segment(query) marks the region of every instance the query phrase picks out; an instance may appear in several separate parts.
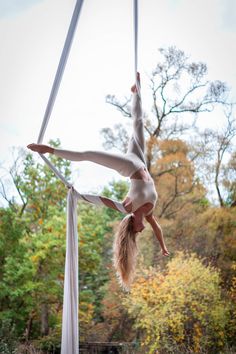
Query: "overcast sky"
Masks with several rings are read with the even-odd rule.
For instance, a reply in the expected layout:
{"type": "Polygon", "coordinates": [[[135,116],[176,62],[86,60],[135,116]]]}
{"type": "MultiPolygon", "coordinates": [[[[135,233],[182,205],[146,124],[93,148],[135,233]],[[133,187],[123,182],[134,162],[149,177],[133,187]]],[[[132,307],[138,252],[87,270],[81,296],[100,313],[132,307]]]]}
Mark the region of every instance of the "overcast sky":
{"type": "MultiPolygon", "coordinates": [[[[44,140],[45,144],[51,138],[60,138],[63,148],[82,150],[87,149],[102,149],[100,131],[104,127],[111,126],[122,121],[122,116],[104,101],[106,94],[129,95],[134,74],[133,63],[133,37],[132,0],[84,0],[83,6],[75,38],[54,110],[44,140]]],[[[76,0],[0,0],[0,41],[1,45],[0,66],[0,127],[1,131],[0,148],[0,163],[10,163],[10,147],[15,146],[24,146],[37,140],[38,134],[74,6],[76,0]]],[[[147,74],[151,72],[160,58],[158,48],[174,45],[183,50],[195,61],[202,61],[208,64],[209,79],[226,81],[231,88],[233,97],[236,98],[236,0],[139,0],[140,5],[139,28],[139,70],[142,76],[144,109],[149,111],[148,102],[149,95],[147,74]]],[[[115,172],[86,163],[75,164],[78,170],[76,186],[80,191],[95,190],[118,176],[115,172]]]]}

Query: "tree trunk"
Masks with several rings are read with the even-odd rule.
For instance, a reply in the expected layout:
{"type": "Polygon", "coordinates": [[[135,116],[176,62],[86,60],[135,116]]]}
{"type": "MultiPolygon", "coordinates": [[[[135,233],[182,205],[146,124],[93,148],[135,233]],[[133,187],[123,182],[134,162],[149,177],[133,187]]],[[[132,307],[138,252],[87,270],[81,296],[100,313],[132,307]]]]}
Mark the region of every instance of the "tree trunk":
{"type": "Polygon", "coordinates": [[[29,318],[27,322],[27,326],[24,334],[26,342],[28,342],[29,341],[32,328],[33,320],[33,313],[31,313],[29,318]]]}
{"type": "Polygon", "coordinates": [[[215,178],[215,185],[218,197],[219,202],[221,207],[224,207],[224,202],[222,197],[221,194],[219,186],[218,175],[218,170],[215,178]]]}
{"type": "Polygon", "coordinates": [[[48,335],[49,333],[49,326],[48,319],[49,315],[48,310],[48,305],[47,303],[43,303],[41,306],[41,335],[44,336],[48,335]]]}

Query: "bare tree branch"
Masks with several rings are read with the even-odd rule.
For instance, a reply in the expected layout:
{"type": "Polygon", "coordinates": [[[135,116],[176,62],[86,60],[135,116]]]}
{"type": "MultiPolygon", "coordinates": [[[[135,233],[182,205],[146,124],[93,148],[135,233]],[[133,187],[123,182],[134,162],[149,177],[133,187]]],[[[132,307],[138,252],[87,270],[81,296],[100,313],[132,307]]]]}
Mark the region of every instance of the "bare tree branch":
{"type": "MultiPolygon", "coordinates": [[[[176,176],[175,183],[175,192],[171,198],[165,203],[164,202],[164,206],[163,206],[160,214],[159,217],[161,217],[165,214],[165,216],[166,218],[168,214],[166,214],[165,213],[168,208],[170,207],[177,198],[182,197],[191,193],[192,193],[193,189],[195,185],[194,182],[191,186],[187,191],[182,192],[178,192],[177,183],[177,178],[176,176]]],[[[176,212],[171,212],[170,214],[174,213],[176,212]]],[[[189,201],[185,202],[188,203],[189,201]]],[[[181,208],[182,210],[182,207],[181,208]]]]}
{"type": "Polygon", "coordinates": [[[114,131],[110,128],[104,128],[100,131],[103,136],[105,141],[103,145],[105,149],[109,149],[116,148],[123,152],[126,152],[128,144],[128,134],[125,128],[120,124],[115,124],[114,129],[116,134],[114,134],[114,131]]]}
{"type": "Polygon", "coordinates": [[[229,148],[231,144],[232,139],[236,136],[236,123],[235,125],[236,120],[232,117],[232,109],[228,112],[226,112],[227,122],[227,124],[224,130],[221,135],[216,135],[216,138],[218,142],[217,156],[215,170],[215,178],[214,180],[217,193],[220,204],[223,208],[224,204],[224,201],[220,190],[219,181],[219,177],[223,159],[225,153],[229,148]]]}
{"type": "MultiPolygon", "coordinates": [[[[220,204],[223,205],[223,198],[221,190],[221,180],[223,165],[223,160],[228,150],[229,153],[235,133],[235,122],[229,109],[234,105],[228,99],[229,90],[226,84],[220,80],[212,81],[207,80],[207,67],[205,63],[199,62],[191,62],[184,52],[174,47],[170,47],[166,49],[161,48],[159,51],[162,56],[162,60],[158,62],[150,77],[150,82],[149,86],[151,90],[152,100],[151,114],[145,121],[145,130],[148,134],[150,138],[147,145],[147,164],[149,169],[152,164],[152,160],[156,155],[153,151],[152,137],[162,140],[171,139],[181,136],[181,140],[188,139],[190,134],[198,134],[200,137],[200,133],[196,128],[197,124],[197,120],[200,114],[211,112],[217,107],[228,110],[228,120],[227,127],[221,134],[217,133],[213,135],[208,131],[205,132],[205,141],[194,152],[190,157],[189,162],[194,162],[196,165],[200,159],[206,159],[206,164],[212,168],[211,173],[207,173],[203,180],[206,180],[210,176],[216,188],[220,204]],[[193,118],[185,121],[186,113],[193,118]],[[215,159],[213,163],[212,155],[215,159]],[[214,180],[212,177],[214,172],[214,180]]],[[[115,147],[125,152],[126,145],[125,141],[128,136],[124,130],[117,130],[115,135],[109,127],[103,134],[106,142],[105,148],[115,147]]],[[[115,96],[107,95],[107,102],[113,106],[126,117],[131,117],[130,98],[126,98],[122,101],[117,100],[115,96]]],[[[175,191],[175,194],[165,203],[163,212],[166,212],[174,202],[180,195],[179,191],[175,191]]],[[[171,166],[164,171],[157,172],[156,178],[168,173],[175,173],[171,166]]],[[[192,189],[188,189],[190,194],[192,189]]]]}
{"type": "Polygon", "coordinates": [[[7,196],[6,190],[3,182],[1,178],[0,181],[1,186],[0,195],[4,198],[2,199],[6,200],[9,206],[12,207],[14,206],[14,204],[11,199],[7,196]]]}
{"type": "Polygon", "coordinates": [[[112,105],[118,109],[125,117],[131,117],[130,106],[129,104],[131,100],[131,98],[126,98],[126,99],[124,103],[119,102],[114,95],[107,95],[106,98],[106,103],[108,103],[112,105]]]}
{"type": "Polygon", "coordinates": [[[169,218],[181,211],[184,207],[190,203],[195,203],[200,201],[202,199],[196,198],[192,199],[189,199],[182,203],[181,204],[179,207],[180,208],[177,208],[174,210],[166,214],[165,215],[166,218],[169,218]]]}

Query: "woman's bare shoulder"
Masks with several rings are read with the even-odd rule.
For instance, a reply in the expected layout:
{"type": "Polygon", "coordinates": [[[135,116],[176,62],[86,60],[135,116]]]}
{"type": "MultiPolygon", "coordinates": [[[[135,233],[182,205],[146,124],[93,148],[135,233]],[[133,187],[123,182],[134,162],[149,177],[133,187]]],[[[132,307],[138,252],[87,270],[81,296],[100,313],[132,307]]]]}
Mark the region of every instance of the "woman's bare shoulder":
{"type": "Polygon", "coordinates": [[[156,220],[152,212],[151,213],[145,216],[145,219],[151,224],[154,222],[156,222],[156,220]]]}

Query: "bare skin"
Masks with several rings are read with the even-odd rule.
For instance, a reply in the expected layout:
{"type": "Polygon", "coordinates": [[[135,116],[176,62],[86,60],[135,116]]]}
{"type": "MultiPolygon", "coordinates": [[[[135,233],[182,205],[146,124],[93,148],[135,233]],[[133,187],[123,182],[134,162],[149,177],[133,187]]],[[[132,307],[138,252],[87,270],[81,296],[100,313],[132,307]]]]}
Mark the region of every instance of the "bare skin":
{"type": "MultiPolygon", "coordinates": [[[[133,213],[133,228],[135,233],[141,232],[145,227],[143,222],[145,217],[147,222],[151,225],[155,235],[160,244],[162,251],[162,255],[166,256],[170,255],[165,244],[163,235],[162,230],[160,226],[152,213],[149,212],[153,209],[153,203],[146,203],[133,213]]],[[[54,154],[54,148],[47,145],[41,144],[36,144],[32,143],[27,146],[30,150],[43,154],[47,153],[54,154]]],[[[146,181],[150,181],[151,177],[148,171],[145,168],[141,168],[133,174],[130,178],[133,179],[138,179],[146,181]]],[[[129,197],[126,197],[122,204],[127,212],[130,213],[132,212],[132,202],[129,197]]],[[[103,202],[106,206],[111,208],[117,210],[115,204],[109,199],[105,197],[100,197],[103,202]]],[[[138,91],[135,83],[131,88],[131,91],[134,93],[138,91]]],[[[137,79],[140,83],[140,76],[138,72],[137,79]]]]}
{"type": "MultiPolygon", "coordinates": [[[[153,203],[146,203],[133,213],[133,222],[134,232],[141,232],[145,227],[143,222],[145,217],[147,222],[151,225],[155,235],[160,244],[162,251],[162,255],[166,256],[170,255],[164,241],[162,230],[152,213],[148,215],[147,214],[151,211],[153,207],[153,203]]],[[[27,146],[30,150],[43,154],[48,153],[53,154],[55,149],[47,145],[41,144],[36,144],[32,143],[27,146]]],[[[148,180],[151,178],[149,174],[145,168],[141,168],[133,174],[130,178],[140,179],[144,180],[148,180]]],[[[123,202],[123,206],[129,214],[132,210],[132,201],[127,196],[123,202]]],[[[106,206],[117,210],[115,204],[109,199],[105,197],[100,197],[106,206]]]]}
{"type": "MultiPolygon", "coordinates": [[[[131,88],[131,91],[134,93],[138,92],[136,85],[135,83],[131,88]]],[[[137,73],[137,80],[139,83],[140,86],[140,75],[141,74],[137,73]]]]}
{"type": "Polygon", "coordinates": [[[53,154],[54,152],[54,148],[51,147],[47,145],[39,144],[32,143],[32,144],[27,145],[27,149],[28,148],[33,151],[42,154],[48,153],[53,154]]]}
{"type": "Polygon", "coordinates": [[[165,256],[169,256],[169,251],[168,251],[166,246],[165,243],[162,230],[160,225],[158,223],[156,219],[153,215],[154,214],[150,214],[150,215],[145,216],[146,219],[150,224],[151,225],[155,235],[160,244],[162,250],[162,254],[165,256]]]}

